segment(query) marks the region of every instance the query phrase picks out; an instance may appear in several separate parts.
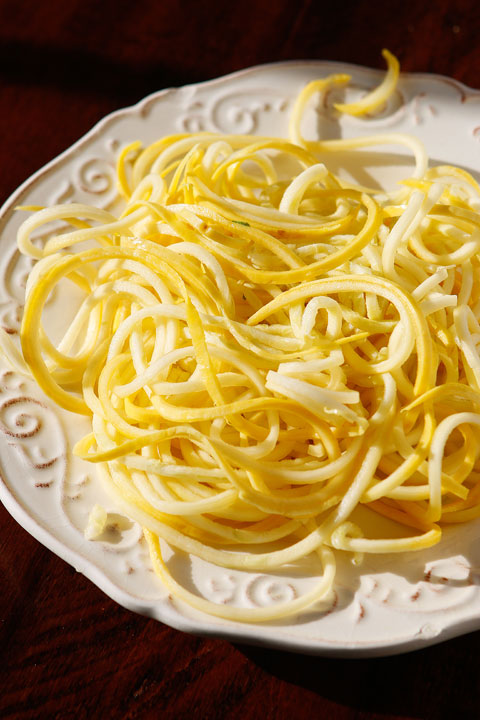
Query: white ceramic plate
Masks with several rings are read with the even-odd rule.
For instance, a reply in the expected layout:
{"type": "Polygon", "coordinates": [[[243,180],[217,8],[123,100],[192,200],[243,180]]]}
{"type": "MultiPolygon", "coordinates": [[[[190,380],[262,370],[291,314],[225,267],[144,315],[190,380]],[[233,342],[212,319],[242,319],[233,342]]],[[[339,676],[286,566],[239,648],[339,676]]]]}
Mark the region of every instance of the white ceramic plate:
{"type": "MultiPolygon", "coordinates": [[[[338,655],[387,655],[425,646],[480,627],[480,523],[473,523],[445,533],[442,543],[429,551],[409,554],[407,558],[392,556],[369,557],[358,570],[345,559],[340,565],[335,597],[327,611],[317,609],[296,619],[263,625],[237,624],[205,616],[171,599],[152,571],[139,526],[119,518],[118,525],[98,541],[86,541],[83,532],[91,507],[98,501],[114,515],[117,510],[103,492],[91,466],[71,457],[71,446],[87,429],[86,420],[54,408],[31,381],[0,367],[0,498],[17,521],[40,541],[87,576],[105,592],[127,608],[154,617],[178,629],[311,653],[338,655]]],[[[110,115],[72,147],[24,183],[2,208],[0,232],[0,324],[15,336],[18,331],[25,279],[32,262],[17,255],[14,236],[23,215],[13,210],[16,205],[80,201],[108,208],[115,203],[114,159],[120,147],[138,138],[146,144],[167,133],[205,130],[234,133],[285,135],[292,101],[306,82],[333,72],[349,72],[354,80],[346,99],[352,99],[378,83],[382,73],[358,67],[316,61],[279,64],[254,68],[214,81],[153,94],[135,106],[110,115]]],[[[325,137],[348,136],[374,132],[405,131],[421,137],[433,161],[463,166],[474,172],[480,168],[480,94],[444,77],[406,74],[381,116],[363,119],[335,119],[329,109],[335,98],[330,96],[322,107],[309,112],[305,132],[325,137]]],[[[192,589],[213,601],[254,606],[285,600],[309,588],[313,581],[303,576],[302,568],[272,576],[225,571],[181,554],[171,554],[172,571],[192,589]]],[[[370,169],[354,172],[357,181],[371,184],[371,176],[391,181],[407,174],[406,161],[397,148],[383,148],[383,153],[365,157],[370,169]],[[393,172],[385,166],[385,151],[395,168],[393,172]]],[[[48,318],[52,328],[66,319],[53,300],[48,318]]]]}

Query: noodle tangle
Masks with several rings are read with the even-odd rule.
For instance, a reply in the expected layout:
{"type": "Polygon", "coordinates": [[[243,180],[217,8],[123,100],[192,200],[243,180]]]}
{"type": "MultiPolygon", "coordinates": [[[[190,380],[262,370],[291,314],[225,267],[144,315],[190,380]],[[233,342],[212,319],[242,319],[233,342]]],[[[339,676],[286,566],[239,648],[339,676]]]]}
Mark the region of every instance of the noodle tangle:
{"type": "MultiPolygon", "coordinates": [[[[30,372],[44,392],[62,408],[91,418],[91,432],[77,443],[73,452],[93,464],[124,512],[143,526],[155,569],[174,596],[202,611],[240,622],[263,622],[298,613],[329,597],[335,581],[336,551],[350,552],[357,563],[364,553],[411,552],[439,542],[442,525],[470,520],[480,515],[480,252],[480,188],[468,172],[449,166],[430,168],[419,140],[395,133],[348,140],[306,140],[301,129],[305,107],[322,93],[348,82],[348,76],[334,76],[309,84],[300,94],[291,116],[290,139],[197,133],[167,136],[145,148],[137,141],[120,153],[117,170],[124,207],[119,215],[76,203],[41,209],[24,221],[18,233],[19,249],[37,260],[28,280],[21,332],[21,353],[3,332],[2,353],[20,372],[30,372]],[[248,571],[272,571],[311,555],[319,574],[311,591],[290,601],[249,608],[214,604],[187,591],[172,577],[161,555],[160,541],[219,566],[248,571]],[[334,152],[392,143],[403,145],[414,155],[414,172],[393,193],[356,187],[328,171],[328,159],[334,152]],[[74,284],[82,298],[62,339],[54,344],[41,320],[46,302],[61,283],[74,284]],[[52,220],[65,226],[40,246],[31,236],[52,220]],[[391,537],[379,535],[378,518],[398,529],[391,537]]],[[[338,112],[361,114],[379,109],[395,89],[399,65],[389,53],[387,79],[362,101],[336,106],[338,112]]]]}

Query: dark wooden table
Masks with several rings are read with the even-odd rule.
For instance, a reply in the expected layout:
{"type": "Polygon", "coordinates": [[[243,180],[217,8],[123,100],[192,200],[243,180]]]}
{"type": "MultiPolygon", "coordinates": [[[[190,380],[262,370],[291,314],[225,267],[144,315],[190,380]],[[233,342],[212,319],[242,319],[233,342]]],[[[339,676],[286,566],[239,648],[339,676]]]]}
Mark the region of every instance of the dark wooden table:
{"type": "MultiPolygon", "coordinates": [[[[480,685],[479,678],[480,632],[414,653],[385,659],[339,660],[306,657],[186,635],[119,607],[82,576],[35,541],[0,506],[0,718],[10,718],[212,718],[328,718],[334,720],[360,720],[366,718],[480,718],[480,685]]],[[[404,70],[447,74],[480,89],[480,5],[477,0],[438,0],[434,3],[416,0],[264,1],[238,3],[138,0],[48,0],[0,0],[0,198],[2,202],[24,179],[72,143],[104,115],[163,87],[204,80],[255,64],[285,59],[320,58],[383,67],[380,48],[387,47],[398,56],[404,70]]]]}

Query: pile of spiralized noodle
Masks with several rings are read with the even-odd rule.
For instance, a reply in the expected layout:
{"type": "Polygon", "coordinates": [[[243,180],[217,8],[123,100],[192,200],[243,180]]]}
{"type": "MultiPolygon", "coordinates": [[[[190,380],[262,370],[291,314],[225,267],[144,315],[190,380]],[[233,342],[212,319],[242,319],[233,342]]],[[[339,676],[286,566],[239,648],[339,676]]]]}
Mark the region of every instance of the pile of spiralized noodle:
{"type": "MultiPolygon", "coordinates": [[[[21,334],[23,361],[4,334],[2,348],[14,366],[27,368],[47,395],[63,408],[91,417],[92,433],[77,443],[73,452],[96,465],[119,505],[144,527],[156,571],[173,595],[202,611],[237,621],[264,621],[292,615],[329,596],[335,577],[335,549],[348,551],[357,562],[363,553],[398,553],[429,547],[441,538],[440,524],[462,522],[480,516],[480,444],[476,438],[480,421],[480,187],[466,171],[448,166],[430,168],[421,142],[407,135],[387,134],[349,140],[306,141],[300,126],[307,103],[349,80],[339,74],[309,84],[298,96],[291,118],[289,139],[199,133],[168,136],[143,149],[139,141],[124,149],[118,161],[118,182],[126,203],[121,216],[76,203],[39,210],[23,223],[18,235],[19,250],[37,260],[28,281],[21,334]],[[162,559],[159,541],[225,568],[269,572],[316,553],[319,579],[312,590],[290,601],[249,608],[213,604],[177,584],[162,559]],[[352,186],[327,170],[330,154],[381,145],[405,145],[413,154],[416,166],[411,176],[390,193],[352,186]],[[77,285],[85,297],[60,343],[54,347],[42,325],[42,311],[57,284],[65,279],[77,285]],[[71,226],[39,247],[30,236],[45,224],[60,219],[71,226]],[[400,532],[380,538],[375,518],[388,518],[400,532]],[[293,168],[288,178],[278,168],[293,168]]],[[[394,92],[399,64],[387,51],[388,72],[380,86],[357,103],[337,106],[338,112],[373,113],[394,92]]]]}

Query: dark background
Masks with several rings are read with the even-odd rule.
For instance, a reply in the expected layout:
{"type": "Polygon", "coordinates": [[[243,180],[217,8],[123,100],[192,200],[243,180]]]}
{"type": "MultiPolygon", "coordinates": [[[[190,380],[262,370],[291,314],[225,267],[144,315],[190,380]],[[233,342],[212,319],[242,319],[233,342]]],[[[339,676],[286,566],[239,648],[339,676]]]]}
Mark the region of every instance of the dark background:
{"type": "MultiPolygon", "coordinates": [[[[284,652],[247,648],[224,641],[189,636],[120,608],[83,577],[36,542],[0,506],[0,718],[106,718],[111,719],[178,718],[324,718],[335,720],[480,717],[479,632],[430,648],[394,658],[351,660],[309,658],[284,652]]],[[[286,59],[318,58],[384,67],[380,52],[386,46],[399,57],[403,70],[446,74],[480,89],[480,3],[476,0],[438,0],[434,2],[404,0],[315,2],[311,0],[228,3],[172,1],[0,0],[0,203],[33,172],[68,147],[104,115],[161,88],[210,79],[252,65],[286,59]]]]}

